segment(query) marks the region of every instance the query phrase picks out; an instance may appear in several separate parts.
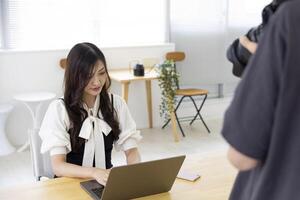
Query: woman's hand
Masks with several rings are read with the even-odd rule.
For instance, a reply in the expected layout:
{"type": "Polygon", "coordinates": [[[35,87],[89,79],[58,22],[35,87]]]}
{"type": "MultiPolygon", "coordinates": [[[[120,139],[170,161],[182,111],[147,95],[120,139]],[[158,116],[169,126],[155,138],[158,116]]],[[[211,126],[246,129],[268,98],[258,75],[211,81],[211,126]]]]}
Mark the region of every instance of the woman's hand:
{"type": "Polygon", "coordinates": [[[245,36],[241,36],[239,39],[239,41],[242,45],[243,46],[249,51],[253,54],[256,52],[257,47],[257,43],[251,41],[245,36]]]}
{"type": "Polygon", "coordinates": [[[128,164],[133,164],[141,162],[141,158],[139,152],[137,148],[134,148],[130,149],[125,151],[125,152],[127,163],[128,164]]]}
{"type": "Polygon", "coordinates": [[[110,172],[110,169],[105,169],[93,168],[92,171],[92,177],[99,183],[104,186],[105,186],[110,172]]]}
{"type": "Polygon", "coordinates": [[[106,185],[107,180],[110,172],[110,168],[109,170],[97,168],[87,167],[80,166],[69,163],[66,162],[66,156],[64,155],[53,155],[52,157],[51,155],[52,167],[54,172],[57,176],[62,177],[69,177],[88,178],[92,178],[96,180],[98,182],[103,185],[106,185]]]}

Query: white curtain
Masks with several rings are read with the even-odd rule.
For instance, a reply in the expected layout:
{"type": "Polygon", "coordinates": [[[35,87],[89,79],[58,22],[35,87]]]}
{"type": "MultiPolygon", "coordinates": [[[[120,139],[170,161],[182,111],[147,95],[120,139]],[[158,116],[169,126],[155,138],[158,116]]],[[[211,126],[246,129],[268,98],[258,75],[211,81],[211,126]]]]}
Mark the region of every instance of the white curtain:
{"type": "Polygon", "coordinates": [[[154,44],[166,42],[166,33],[167,18],[166,14],[167,14],[166,0],[107,0],[103,1],[104,5],[101,5],[102,9],[101,15],[100,30],[99,34],[101,43],[106,46],[124,46],[135,44],[141,45],[144,44],[154,44]]]}
{"type": "Polygon", "coordinates": [[[85,41],[93,42],[101,46],[111,46],[140,45],[158,43],[163,43],[166,39],[166,0],[89,0],[0,0],[3,2],[4,12],[1,16],[5,23],[3,25],[5,48],[10,49],[54,49],[69,48],[75,43],[85,41]]]}
{"type": "Polygon", "coordinates": [[[3,9],[3,4],[2,6],[3,2],[0,0],[0,50],[3,46],[3,37],[4,39],[3,32],[3,21],[2,23],[3,19],[3,14],[4,16],[3,9]]]}
{"type": "Polygon", "coordinates": [[[191,85],[207,83],[214,83],[219,78],[218,71],[222,62],[224,52],[223,51],[224,46],[226,3],[224,0],[187,0],[183,1],[179,0],[171,0],[171,11],[170,9],[171,17],[171,42],[175,42],[177,50],[186,52],[186,58],[184,62],[177,64],[181,75],[180,80],[183,85],[191,85]]]}
{"type": "Polygon", "coordinates": [[[271,2],[271,0],[228,0],[227,17],[228,21],[227,26],[227,32],[229,33],[229,37],[234,36],[235,37],[239,35],[244,34],[252,27],[254,27],[260,24],[262,20],[261,15],[262,11],[265,6],[271,2]]]}
{"type": "Polygon", "coordinates": [[[231,72],[231,65],[226,58],[226,50],[230,43],[237,37],[246,33],[251,27],[256,26],[261,23],[261,16],[262,8],[272,0],[184,0],[170,0],[170,11],[171,15],[170,25],[171,23],[170,34],[171,42],[176,43],[176,49],[186,52],[186,60],[180,64],[178,64],[181,75],[181,82],[185,85],[194,85],[223,83],[236,81],[231,72]]]}

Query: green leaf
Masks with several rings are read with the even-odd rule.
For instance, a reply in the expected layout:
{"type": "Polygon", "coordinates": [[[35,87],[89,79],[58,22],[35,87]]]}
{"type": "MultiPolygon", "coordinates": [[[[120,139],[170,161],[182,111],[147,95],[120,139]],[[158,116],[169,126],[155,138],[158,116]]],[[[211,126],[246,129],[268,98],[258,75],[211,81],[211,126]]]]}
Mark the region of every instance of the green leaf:
{"type": "Polygon", "coordinates": [[[177,99],[175,97],[176,92],[178,83],[179,81],[179,74],[176,72],[174,62],[171,60],[167,60],[162,64],[161,64],[157,70],[157,71],[159,75],[159,79],[158,77],[159,84],[158,84],[161,89],[161,93],[162,95],[161,99],[161,103],[159,107],[161,117],[164,116],[165,120],[167,120],[171,117],[169,111],[173,111],[174,109],[175,104],[177,103],[177,99]]]}

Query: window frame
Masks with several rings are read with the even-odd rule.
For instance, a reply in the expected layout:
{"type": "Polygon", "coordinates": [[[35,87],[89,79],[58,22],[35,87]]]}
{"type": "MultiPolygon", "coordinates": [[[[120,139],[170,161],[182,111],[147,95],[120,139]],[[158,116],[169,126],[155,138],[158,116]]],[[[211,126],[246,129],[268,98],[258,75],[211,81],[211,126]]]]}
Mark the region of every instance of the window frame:
{"type": "MultiPolygon", "coordinates": [[[[7,2],[10,0],[4,0],[2,1],[0,0],[0,43],[0,52],[6,52],[4,51],[13,52],[18,52],[39,51],[44,51],[63,50],[68,49],[67,46],[62,45],[61,47],[51,47],[47,46],[35,47],[28,47],[12,48],[8,47],[8,39],[7,35],[8,33],[5,27],[7,27],[7,14],[8,16],[7,7],[7,2]]],[[[126,47],[147,46],[154,46],[167,43],[170,41],[170,15],[169,10],[170,0],[164,0],[164,13],[165,17],[164,21],[164,29],[162,32],[163,41],[161,42],[157,41],[157,43],[153,42],[151,42],[143,44],[136,44],[132,43],[132,45],[122,45],[124,44],[116,45],[109,45],[101,46],[102,49],[104,47],[107,48],[113,47],[111,48],[120,47],[126,47]]],[[[82,40],[79,37],[78,41],[82,40]]],[[[96,40],[97,44],[100,41],[96,40]]],[[[101,39],[100,42],[101,44],[101,39]]]]}

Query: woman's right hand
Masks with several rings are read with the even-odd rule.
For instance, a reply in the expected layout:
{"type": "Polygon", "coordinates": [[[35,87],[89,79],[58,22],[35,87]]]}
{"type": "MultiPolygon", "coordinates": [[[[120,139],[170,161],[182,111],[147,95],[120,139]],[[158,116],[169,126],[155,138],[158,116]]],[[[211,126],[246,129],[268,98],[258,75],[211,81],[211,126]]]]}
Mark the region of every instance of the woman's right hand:
{"type": "Polygon", "coordinates": [[[104,186],[105,186],[110,172],[110,169],[105,169],[93,168],[92,171],[92,178],[93,178],[99,183],[104,186]]]}

